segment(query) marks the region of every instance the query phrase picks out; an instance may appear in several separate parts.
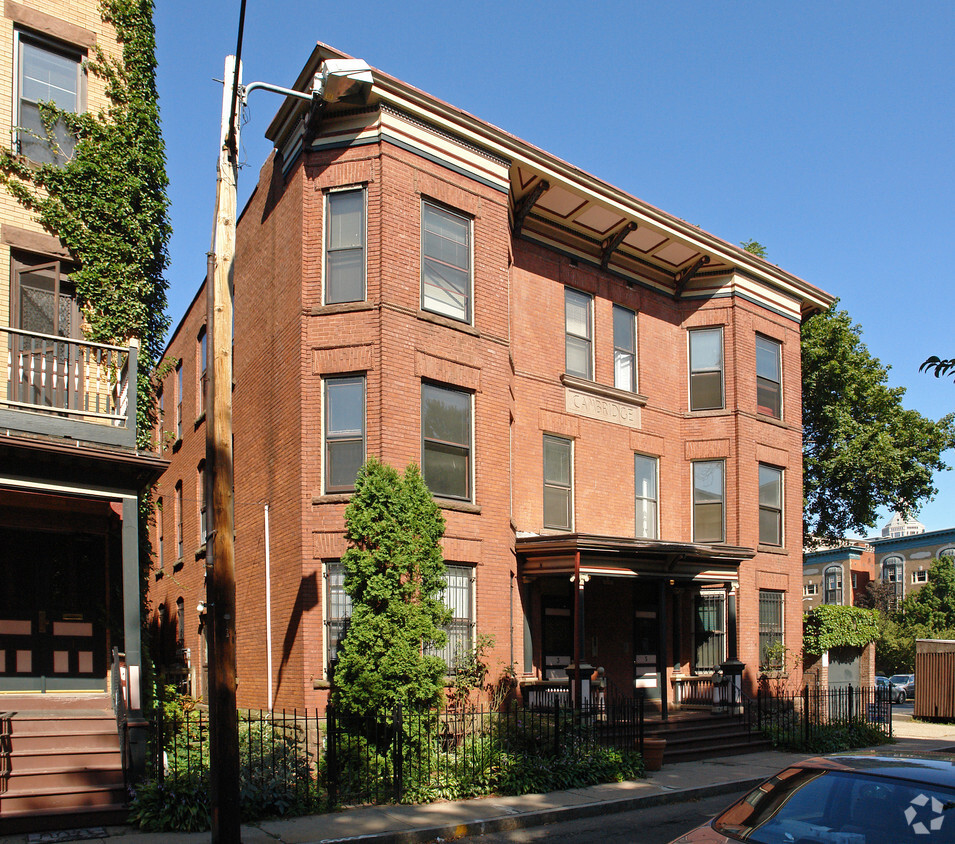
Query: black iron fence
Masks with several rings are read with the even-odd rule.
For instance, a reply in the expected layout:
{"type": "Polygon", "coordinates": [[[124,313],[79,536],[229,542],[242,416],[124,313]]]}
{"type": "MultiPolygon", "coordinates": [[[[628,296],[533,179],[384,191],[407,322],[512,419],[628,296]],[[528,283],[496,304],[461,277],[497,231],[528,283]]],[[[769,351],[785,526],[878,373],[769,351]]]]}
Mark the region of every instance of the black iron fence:
{"type": "Polygon", "coordinates": [[[848,686],[835,688],[806,686],[798,692],[768,694],[761,690],[755,699],[744,699],[742,708],[750,727],[770,737],[777,746],[810,746],[824,729],[862,725],[875,729],[887,736],[892,736],[892,703],[883,696],[877,688],[848,686]]]}

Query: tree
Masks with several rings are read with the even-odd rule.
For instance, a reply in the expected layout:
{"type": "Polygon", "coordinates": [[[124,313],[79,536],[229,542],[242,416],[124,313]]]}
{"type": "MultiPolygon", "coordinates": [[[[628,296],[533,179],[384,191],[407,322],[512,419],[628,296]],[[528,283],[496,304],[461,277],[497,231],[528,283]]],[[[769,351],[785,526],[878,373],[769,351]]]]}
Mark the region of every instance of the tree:
{"type": "Polygon", "coordinates": [[[906,625],[920,625],[933,631],[949,630],[955,627],[955,563],[950,556],[934,560],[929,569],[927,582],[917,591],[905,598],[902,604],[902,611],[906,625]]]}
{"type": "Polygon", "coordinates": [[[767,258],[767,252],[766,247],[756,240],[748,240],[740,243],[740,247],[744,250],[759,257],[765,259],[767,258]]]}
{"type": "Polygon", "coordinates": [[[130,335],[139,337],[137,428],[140,447],[148,447],[155,415],[151,383],[152,372],[162,352],[168,321],[165,311],[167,284],[163,275],[168,262],[169,221],[164,146],[161,134],[155,74],[156,66],[152,0],[100,0],[101,19],[114,25],[123,50],[121,59],[108,56],[95,45],[86,70],[104,80],[109,104],[105,112],[76,114],[63,111],[51,103],[40,103],[41,118],[49,138],[55,138],[54,125],[63,125],[77,140],[71,157],[64,163],[33,164],[10,149],[0,149],[0,183],[53,234],[59,236],[80,266],[71,274],[82,308],[87,338],[95,342],[123,344],[130,335]]]}
{"type": "Polygon", "coordinates": [[[332,701],[344,711],[358,713],[387,713],[397,704],[415,709],[433,707],[441,704],[446,664],[431,652],[444,646],[447,637],[441,628],[450,621],[450,612],[441,601],[446,571],[439,542],[446,525],[415,463],[408,466],[403,477],[393,468],[371,457],[358,473],[355,492],[345,512],[346,537],[351,545],[342,558],[345,590],[352,600],[352,613],[333,676],[332,701]]]}
{"type": "Polygon", "coordinates": [[[940,454],[955,444],[955,417],[950,414],[936,422],[902,406],[905,389],[887,386],[887,367],[871,355],[861,338],[861,328],[852,322],[848,312],[833,307],[808,319],[802,324],[802,383],[804,443],[804,533],[807,545],[836,541],[850,531],[863,531],[874,526],[878,509],[883,506],[906,514],[934,495],[933,472],[948,468],[940,454]]]}

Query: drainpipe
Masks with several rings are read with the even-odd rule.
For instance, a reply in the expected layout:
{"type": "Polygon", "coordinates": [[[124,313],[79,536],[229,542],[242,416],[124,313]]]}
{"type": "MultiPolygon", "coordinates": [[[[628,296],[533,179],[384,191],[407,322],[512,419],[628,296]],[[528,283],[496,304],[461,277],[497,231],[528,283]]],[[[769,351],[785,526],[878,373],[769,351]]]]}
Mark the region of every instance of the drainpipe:
{"type": "Polygon", "coordinates": [[[265,601],[266,619],[267,661],[268,707],[270,713],[273,709],[273,684],[272,661],[272,642],[270,564],[270,535],[269,504],[265,502],[264,507],[265,568],[265,601]]]}

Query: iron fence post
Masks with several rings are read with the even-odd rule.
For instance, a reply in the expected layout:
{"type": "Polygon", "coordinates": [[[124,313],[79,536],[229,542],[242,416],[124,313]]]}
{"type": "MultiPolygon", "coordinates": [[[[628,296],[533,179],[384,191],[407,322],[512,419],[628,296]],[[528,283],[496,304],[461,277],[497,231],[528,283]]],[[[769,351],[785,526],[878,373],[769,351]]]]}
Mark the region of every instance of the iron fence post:
{"type": "Polygon", "coordinates": [[[336,806],[338,801],[338,782],[339,778],[337,752],[337,721],[333,705],[329,704],[326,710],[326,769],[328,796],[330,807],[336,806]]]}
{"type": "Polygon", "coordinates": [[[393,749],[394,761],[394,797],[395,803],[401,803],[401,794],[403,774],[402,742],[403,732],[402,707],[399,702],[394,709],[394,745],[393,749]]]}
{"type": "Polygon", "coordinates": [[[810,694],[809,685],[804,686],[803,699],[804,736],[804,740],[808,746],[810,736],[810,694]]]}

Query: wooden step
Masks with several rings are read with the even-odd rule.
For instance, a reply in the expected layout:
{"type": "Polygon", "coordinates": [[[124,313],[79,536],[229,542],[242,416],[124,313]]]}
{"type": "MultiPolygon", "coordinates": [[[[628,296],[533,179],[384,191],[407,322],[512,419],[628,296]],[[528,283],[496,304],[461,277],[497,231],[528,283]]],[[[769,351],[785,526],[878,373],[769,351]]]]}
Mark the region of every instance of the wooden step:
{"type": "Polygon", "coordinates": [[[90,750],[113,749],[118,748],[118,733],[114,723],[107,729],[99,729],[77,730],[65,733],[48,729],[44,731],[26,732],[15,732],[9,735],[0,735],[0,748],[13,753],[40,752],[51,749],[66,752],[86,749],[90,750]]]}
{"type": "Polygon", "coordinates": [[[120,750],[114,736],[112,746],[71,748],[55,747],[30,748],[25,750],[14,750],[7,754],[0,754],[0,758],[9,760],[8,769],[19,773],[41,769],[59,768],[90,767],[100,768],[108,766],[122,770],[122,762],[120,750]]]}
{"type": "Polygon", "coordinates": [[[75,789],[79,791],[90,788],[122,786],[124,779],[121,766],[107,762],[100,764],[85,761],[82,765],[35,767],[24,770],[11,770],[1,776],[7,790],[0,797],[0,801],[15,793],[52,789],[75,789]]]}
{"type": "Polygon", "coordinates": [[[72,807],[47,809],[40,814],[34,809],[11,811],[3,810],[0,816],[0,835],[10,835],[55,830],[82,829],[125,824],[128,819],[128,808],[120,802],[98,806],[89,806],[77,809],[72,807]]]}
{"type": "Polygon", "coordinates": [[[78,810],[96,807],[119,805],[125,801],[125,789],[123,785],[89,785],[84,787],[66,786],[38,787],[34,789],[0,794],[0,817],[5,817],[9,813],[31,811],[36,814],[41,814],[47,811],[73,809],[78,810]]]}

